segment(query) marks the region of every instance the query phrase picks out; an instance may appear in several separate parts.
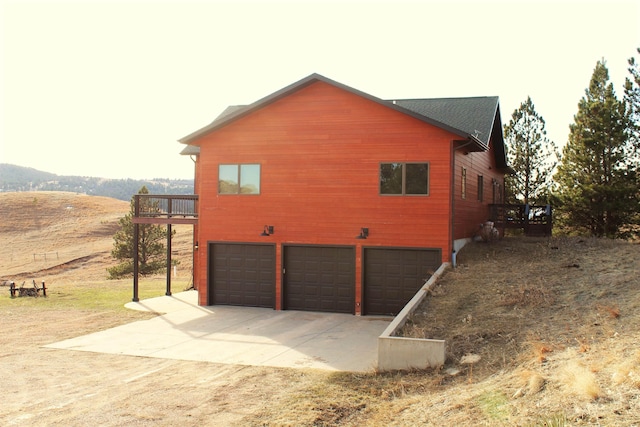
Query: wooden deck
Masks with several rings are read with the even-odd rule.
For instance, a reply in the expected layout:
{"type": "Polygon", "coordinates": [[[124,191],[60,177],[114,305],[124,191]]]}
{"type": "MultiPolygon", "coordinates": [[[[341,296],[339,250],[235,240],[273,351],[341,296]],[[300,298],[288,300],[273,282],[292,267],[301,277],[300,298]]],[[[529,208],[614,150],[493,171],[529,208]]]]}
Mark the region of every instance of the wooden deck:
{"type": "Polygon", "coordinates": [[[552,216],[552,208],[550,205],[542,206],[518,204],[490,204],[490,220],[494,222],[494,226],[503,231],[507,229],[523,229],[526,236],[551,236],[553,223],[552,216]]]}
{"type": "Polygon", "coordinates": [[[134,224],[198,224],[198,195],[155,195],[139,194],[134,196],[134,217],[131,219],[134,224]]]}
{"type": "Polygon", "coordinates": [[[133,239],[136,243],[134,247],[133,274],[133,302],[139,301],[138,293],[139,277],[139,229],[141,224],[163,224],[167,226],[167,265],[166,269],[167,275],[166,295],[171,296],[171,228],[173,224],[190,224],[194,226],[198,224],[198,195],[160,195],[138,194],[134,196],[134,214],[132,220],[134,227],[134,234],[133,239]]]}

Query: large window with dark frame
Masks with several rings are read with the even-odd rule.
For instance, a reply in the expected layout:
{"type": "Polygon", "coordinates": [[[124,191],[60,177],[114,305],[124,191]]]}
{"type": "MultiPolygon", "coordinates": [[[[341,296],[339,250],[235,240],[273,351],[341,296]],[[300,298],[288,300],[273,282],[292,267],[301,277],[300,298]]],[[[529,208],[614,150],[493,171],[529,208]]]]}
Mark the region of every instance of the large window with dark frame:
{"type": "Polygon", "coordinates": [[[260,164],[219,164],[218,189],[219,194],[231,194],[254,195],[260,194],[260,164]]]}
{"type": "Polygon", "coordinates": [[[380,195],[429,195],[429,163],[399,163],[380,163],[380,195]]]}

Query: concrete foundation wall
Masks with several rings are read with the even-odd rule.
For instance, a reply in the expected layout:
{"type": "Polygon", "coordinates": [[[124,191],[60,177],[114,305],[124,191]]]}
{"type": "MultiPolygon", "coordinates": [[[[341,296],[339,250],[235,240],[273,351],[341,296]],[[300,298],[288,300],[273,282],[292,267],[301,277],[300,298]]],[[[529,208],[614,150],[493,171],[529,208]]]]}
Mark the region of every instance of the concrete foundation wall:
{"type": "Polygon", "coordinates": [[[433,275],[394,319],[378,339],[378,371],[384,371],[410,369],[422,369],[444,365],[445,360],[445,340],[407,338],[394,336],[397,330],[401,329],[408,318],[420,304],[436,281],[451,264],[443,263],[433,275]]]}

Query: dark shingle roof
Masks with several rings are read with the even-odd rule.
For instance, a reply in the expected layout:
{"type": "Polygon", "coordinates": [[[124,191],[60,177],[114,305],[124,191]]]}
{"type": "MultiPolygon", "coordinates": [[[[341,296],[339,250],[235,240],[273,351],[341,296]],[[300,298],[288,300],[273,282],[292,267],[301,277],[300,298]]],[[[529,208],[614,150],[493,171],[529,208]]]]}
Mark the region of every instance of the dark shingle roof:
{"type": "Polygon", "coordinates": [[[395,104],[419,114],[439,121],[475,137],[486,147],[488,147],[499,103],[498,97],[472,97],[468,98],[446,98],[395,100],[395,104]]]}

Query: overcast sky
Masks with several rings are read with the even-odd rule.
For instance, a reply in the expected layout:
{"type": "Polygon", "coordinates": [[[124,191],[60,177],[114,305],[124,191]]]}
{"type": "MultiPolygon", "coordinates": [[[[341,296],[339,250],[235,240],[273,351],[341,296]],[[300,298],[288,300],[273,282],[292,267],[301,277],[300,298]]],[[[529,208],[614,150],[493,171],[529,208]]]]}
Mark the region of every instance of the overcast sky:
{"type": "Polygon", "coordinates": [[[562,146],[597,61],[604,58],[620,99],[628,60],[640,45],[640,1],[507,1],[503,2],[467,1],[232,1],[2,1],[2,139],[0,143],[0,163],[10,163],[60,174],[120,178],[193,178],[193,166],[190,158],[178,155],[183,146],[176,140],[210,123],[227,105],[248,104],[315,72],[382,99],[481,96],[500,96],[503,125],[528,95],[546,121],[549,136],[562,146]]]}

